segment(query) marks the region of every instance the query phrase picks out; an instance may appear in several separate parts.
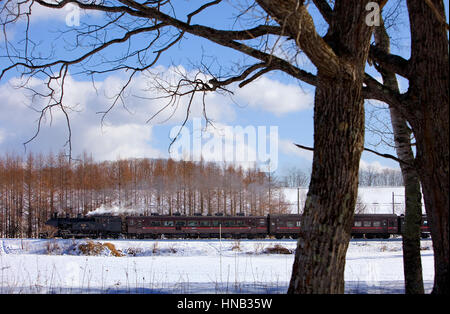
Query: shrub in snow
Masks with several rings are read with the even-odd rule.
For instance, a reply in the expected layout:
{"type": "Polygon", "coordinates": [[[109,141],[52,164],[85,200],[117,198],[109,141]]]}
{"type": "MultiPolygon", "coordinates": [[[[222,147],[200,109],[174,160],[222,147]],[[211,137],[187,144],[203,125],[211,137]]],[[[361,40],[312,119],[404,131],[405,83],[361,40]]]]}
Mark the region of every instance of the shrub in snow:
{"type": "Polygon", "coordinates": [[[45,244],[46,253],[50,255],[51,254],[59,254],[61,249],[57,242],[53,240],[51,241],[47,241],[45,244]]]}
{"type": "Polygon", "coordinates": [[[264,253],[269,254],[293,254],[293,251],[281,245],[278,244],[274,245],[276,246],[270,247],[265,248],[264,253]]]}
{"type": "Polygon", "coordinates": [[[129,255],[130,256],[135,256],[142,255],[143,252],[141,248],[130,247],[125,250],[125,254],[129,255]]]}
{"type": "Polygon", "coordinates": [[[241,242],[239,241],[235,241],[231,249],[233,251],[241,251],[241,242]]]}
{"type": "Polygon", "coordinates": [[[80,253],[84,255],[97,256],[101,255],[104,256],[111,256],[119,257],[123,256],[122,252],[119,250],[117,250],[113,244],[108,242],[104,243],[102,243],[89,241],[86,243],[79,244],[77,248],[80,253]]]}

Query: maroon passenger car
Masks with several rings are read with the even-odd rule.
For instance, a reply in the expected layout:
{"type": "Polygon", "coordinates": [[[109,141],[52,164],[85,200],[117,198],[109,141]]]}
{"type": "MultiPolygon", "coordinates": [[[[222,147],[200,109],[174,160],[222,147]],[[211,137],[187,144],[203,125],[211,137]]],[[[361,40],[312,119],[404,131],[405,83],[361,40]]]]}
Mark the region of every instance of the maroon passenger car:
{"type": "MultiPolygon", "coordinates": [[[[430,236],[430,232],[431,232],[430,228],[428,224],[428,220],[426,215],[422,215],[421,232],[421,238],[429,238],[430,236]]],[[[399,228],[400,228],[399,232],[402,233],[404,232],[405,224],[405,217],[402,213],[402,215],[398,217],[399,221],[399,228]]]]}
{"type": "Polygon", "coordinates": [[[163,235],[166,237],[202,237],[206,238],[223,237],[243,238],[264,237],[267,233],[267,222],[266,217],[262,216],[165,216],[154,215],[156,216],[150,216],[126,217],[127,229],[127,236],[133,238],[157,238],[163,235]]]}
{"type": "MultiPolygon", "coordinates": [[[[357,238],[389,238],[391,235],[400,233],[398,220],[398,216],[390,214],[354,214],[354,220],[351,232],[351,236],[357,238]]],[[[269,220],[269,234],[279,239],[284,238],[297,238],[301,227],[301,215],[291,214],[293,215],[270,215],[269,220]]]]}
{"type": "Polygon", "coordinates": [[[354,219],[353,226],[351,231],[351,235],[356,238],[389,238],[391,235],[399,233],[399,229],[398,216],[393,214],[355,214],[354,219]]]}
{"type": "Polygon", "coordinates": [[[277,239],[286,238],[297,238],[300,230],[300,223],[301,215],[293,214],[288,215],[270,215],[268,219],[269,221],[269,234],[276,237],[277,239]]]}

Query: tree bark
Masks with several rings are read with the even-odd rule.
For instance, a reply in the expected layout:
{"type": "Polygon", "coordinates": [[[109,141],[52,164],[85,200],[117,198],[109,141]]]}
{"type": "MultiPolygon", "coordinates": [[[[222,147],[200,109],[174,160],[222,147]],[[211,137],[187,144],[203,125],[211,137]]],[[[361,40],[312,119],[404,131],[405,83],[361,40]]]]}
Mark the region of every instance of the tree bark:
{"type": "MultiPolygon", "coordinates": [[[[431,229],[433,243],[435,264],[435,277],[433,293],[450,294],[449,259],[449,147],[449,59],[447,33],[441,22],[437,19],[434,12],[425,1],[417,0],[407,0],[410,22],[412,43],[409,73],[416,73],[409,77],[409,109],[407,118],[415,135],[417,149],[416,164],[422,185],[426,210],[431,229]]],[[[445,16],[443,1],[433,0],[432,3],[441,16],[445,16]]]]}
{"type": "Polygon", "coordinates": [[[344,280],[345,260],[350,236],[357,196],[359,164],[364,142],[364,107],[362,93],[362,84],[364,76],[364,67],[367,57],[372,29],[364,23],[366,1],[342,1],[335,4],[333,20],[326,38],[338,57],[338,63],[343,65],[335,76],[329,76],[329,71],[323,71],[318,67],[314,115],[314,153],[311,180],[301,224],[301,228],[288,293],[344,293],[345,284],[344,280]]]}
{"type": "Polygon", "coordinates": [[[397,154],[400,159],[406,163],[400,163],[405,189],[405,222],[402,236],[403,258],[405,285],[405,294],[424,294],[421,257],[420,250],[420,244],[422,217],[422,210],[420,182],[417,172],[414,166],[414,158],[410,143],[410,132],[404,119],[400,117],[398,111],[394,108],[390,106],[391,119],[394,130],[394,135],[397,154]]]}
{"type": "MultiPolygon", "coordinates": [[[[391,122],[393,129],[396,152],[399,159],[403,161],[399,163],[403,178],[405,189],[405,222],[402,237],[405,290],[405,294],[423,294],[424,292],[420,246],[422,216],[422,205],[421,200],[422,196],[420,186],[419,176],[414,165],[415,161],[414,155],[411,146],[411,131],[408,127],[405,120],[394,106],[389,106],[391,122]]],[[[388,54],[390,53],[390,40],[385,28],[383,21],[381,19],[381,25],[375,28],[375,42],[378,48],[388,54]]],[[[378,69],[382,76],[384,85],[394,91],[399,93],[398,83],[394,73],[382,68],[378,69]]]]}
{"type": "Polygon", "coordinates": [[[359,84],[352,81],[332,82],[328,80],[320,80],[316,90],[314,121],[315,125],[313,169],[305,207],[302,217],[301,226],[290,285],[287,293],[344,293],[344,281],[345,259],[349,241],[357,195],[359,162],[363,148],[364,136],[364,111],[359,84]]]}

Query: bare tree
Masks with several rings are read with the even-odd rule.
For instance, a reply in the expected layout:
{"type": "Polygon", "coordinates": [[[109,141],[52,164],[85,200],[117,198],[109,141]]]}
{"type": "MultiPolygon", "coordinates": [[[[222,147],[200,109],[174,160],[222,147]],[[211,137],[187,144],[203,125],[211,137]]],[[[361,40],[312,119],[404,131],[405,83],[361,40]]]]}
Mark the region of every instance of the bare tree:
{"type": "Polygon", "coordinates": [[[355,214],[363,214],[367,212],[367,208],[366,204],[364,204],[362,199],[360,195],[358,193],[357,200],[355,210],[355,214]]]}
{"type": "MultiPolygon", "coordinates": [[[[422,267],[420,249],[420,243],[422,219],[422,196],[419,178],[414,164],[415,160],[411,145],[411,131],[406,122],[395,107],[391,106],[389,109],[397,154],[402,161],[400,165],[405,186],[405,223],[402,235],[405,284],[405,292],[409,294],[423,294],[424,290],[422,272],[422,267]]],[[[390,39],[388,35],[382,18],[380,18],[381,25],[375,29],[375,40],[377,47],[384,50],[386,53],[390,53],[390,39]]],[[[395,91],[399,92],[397,80],[394,73],[387,71],[385,72],[382,67],[377,69],[382,74],[383,82],[386,86],[395,91]]]]}
{"type": "MultiPolygon", "coordinates": [[[[319,35],[304,0],[269,1],[259,0],[249,4],[243,3],[239,18],[252,12],[251,26],[237,29],[223,30],[192,22],[212,7],[223,5],[225,1],[219,0],[204,2],[190,12],[179,12],[176,4],[166,0],[143,1],[125,0],[59,0],[55,1],[33,0],[17,2],[10,0],[2,3],[1,20],[5,35],[9,26],[25,19],[24,38],[15,45],[5,36],[4,43],[9,63],[0,74],[0,80],[13,70],[22,73],[25,80],[22,87],[31,88],[27,83],[31,78],[41,78],[44,89],[32,89],[36,97],[50,99],[42,109],[36,135],[45,116],[55,109],[60,109],[67,119],[69,155],[71,151],[71,133],[69,110],[64,103],[64,87],[70,68],[93,76],[127,69],[128,78],[104,114],[108,114],[117,103],[124,102],[124,92],[138,73],[147,71],[158,62],[159,58],[188,34],[203,38],[219,45],[240,52],[253,61],[227,77],[204,66],[205,73],[191,77],[184,77],[171,87],[159,86],[167,92],[168,108],[185,95],[188,99],[185,123],[195,95],[202,97],[208,92],[227,92],[232,83],[242,87],[268,72],[281,71],[299,80],[316,87],[314,113],[314,156],[308,198],[306,202],[289,292],[294,293],[344,293],[344,273],[345,257],[357,195],[359,160],[363,149],[364,135],[364,98],[378,99],[396,107],[411,125],[417,140],[418,171],[424,186],[425,203],[431,222],[436,264],[435,293],[448,292],[448,75],[448,42],[443,22],[444,10],[443,1],[408,0],[412,42],[410,60],[388,54],[369,45],[374,25],[366,22],[368,0],[361,1],[343,0],[333,2],[333,6],[323,0],[313,1],[329,26],[324,36],[319,35]],[[100,25],[84,25],[62,33],[75,41],[70,57],[60,55],[56,50],[54,54],[39,54],[39,46],[30,39],[29,21],[34,5],[61,10],[68,4],[75,4],[83,10],[104,12],[104,22],[100,25]],[[371,59],[393,72],[408,78],[410,82],[410,91],[404,96],[381,84],[364,72],[369,51],[371,59]],[[301,69],[295,61],[300,52],[305,54],[317,70],[316,75],[301,69]],[[280,40],[291,45],[293,53],[286,58],[274,53],[280,40]],[[127,47],[124,54],[112,56],[107,53],[111,47],[122,44],[127,47]],[[445,193],[436,193],[439,185],[445,193]],[[434,44],[432,49],[424,37],[434,44]]],[[[381,7],[385,4],[384,0],[375,2],[381,7]]]]}
{"type": "Polygon", "coordinates": [[[284,178],[283,180],[286,187],[304,187],[308,185],[309,181],[309,175],[304,171],[295,167],[288,169],[288,173],[284,178]]]}
{"type": "Polygon", "coordinates": [[[444,2],[436,0],[423,1],[407,0],[411,37],[411,58],[407,60],[395,55],[387,54],[383,47],[372,47],[370,57],[374,59],[379,68],[406,78],[409,82],[409,89],[404,95],[387,86],[386,98],[379,94],[373,98],[387,102],[399,115],[409,123],[416,140],[416,148],[417,152],[414,164],[422,184],[426,211],[431,224],[431,231],[435,256],[435,279],[433,293],[450,293],[449,279],[449,227],[448,223],[449,203],[449,117],[449,81],[448,26],[445,21],[444,2]]]}

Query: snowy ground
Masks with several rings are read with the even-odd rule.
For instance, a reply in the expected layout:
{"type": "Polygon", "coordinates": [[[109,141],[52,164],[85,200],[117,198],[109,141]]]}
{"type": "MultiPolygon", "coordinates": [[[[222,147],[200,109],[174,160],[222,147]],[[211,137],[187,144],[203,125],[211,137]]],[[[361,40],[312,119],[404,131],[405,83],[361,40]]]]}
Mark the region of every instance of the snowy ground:
{"type": "MultiPolygon", "coordinates": [[[[94,242],[111,243],[125,256],[115,257],[107,247],[96,256],[86,256],[79,248],[79,244],[85,244],[88,240],[66,240],[0,239],[0,293],[214,293],[285,293],[289,283],[294,254],[268,254],[265,250],[277,245],[293,251],[297,243],[293,240],[154,240],[93,240],[94,242]]],[[[347,293],[404,293],[401,239],[391,239],[389,240],[365,240],[351,241],[347,255],[345,275],[347,293]]],[[[430,240],[421,240],[423,275],[427,292],[431,291],[434,273],[432,244],[430,240]]]]}

